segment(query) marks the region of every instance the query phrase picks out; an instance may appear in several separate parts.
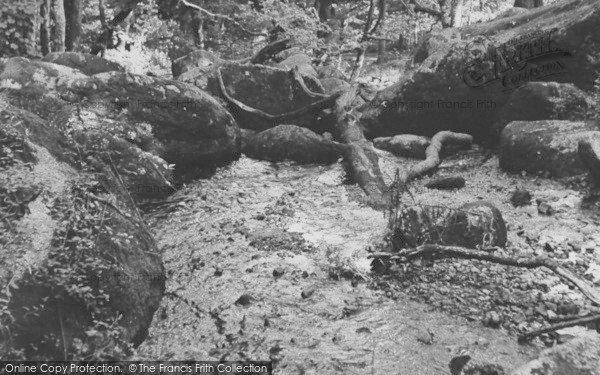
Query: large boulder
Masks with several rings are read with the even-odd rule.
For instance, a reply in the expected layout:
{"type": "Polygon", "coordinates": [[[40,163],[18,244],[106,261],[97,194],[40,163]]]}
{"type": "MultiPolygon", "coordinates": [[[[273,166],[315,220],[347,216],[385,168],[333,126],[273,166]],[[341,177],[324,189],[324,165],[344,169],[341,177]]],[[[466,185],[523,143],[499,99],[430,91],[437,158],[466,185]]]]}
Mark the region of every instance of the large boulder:
{"type": "MultiPolygon", "coordinates": [[[[240,153],[239,128],[231,115],[216,99],[194,86],[186,83],[114,71],[88,76],[65,66],[13,57],[0,66],[0,87],[7,88],[7,96],[12,103],[73,131],[83,131],[92,130],[118,137],[136,146],[141,150],[174,165],[178,176],[194,175],[201,170],[210,170],[217,166],[236,159],[240,153]]],[[[163,185],[141,188],[138,183],[137,190],[165,191],[163,185]]],[[[164,169],[161,165],[157,165],[157,172],[164,169]]]]}
{"type": "Polygon", "coordinates": [[[79,70],[87,75],[92,75],[105,72],[114,71],[125,71],[124,67],[117,63],[98,56],[86,53],[68,52],[52,52],[43,57],[43,61],[50,62],[55,64],[62,65],[79,70]]]}
{"type": "Polygon", "coordinates": [[[70,148],[67,138],[46,121],[31,113],[0,101],[0,217],[0,283],[3,290],[7,290],[0,319],[3,330],[0,340],[0,356],[5,359],[49,360],[59,358],[89,358],[98,359],[121,358],[127,342],[138,346],[143,340],[165,290],[165,273],[156,244],[133,206],[121,181],[108,165],[99,166],[101,162],[76,158],[77,147],[70,148]]]}
{"type": "Polygon", "coordinates": [[[537,358],[518,368],[510,375],[600,375],[600,336],[595,332],[591,332],[544,351],[537,358]]]}
{"type": "Polygon", "coordinates": [[[292,55],[277,64],[277,67],[287,69],[297,68],[300,73],[304,75],[309,75],[314,77],[318,77],[318,73],[312,65],[312,60],[307,54],[298,54],[292,55]]]}
{"type": "MultiPolygon", "coordinates": [[[[225,88],[230,96],[253,108],[257,109],[272,115],[277,115],[289,112],[306,106],[320,99],[308,94],[302,88],[301,84],[296,81],[290,70],[275,68],[262,65],[246,65],[234,63],[229,63],[221,67],[221,72],[225,88]]],[[[270,122],[244,112],[232,111],[241,127],[257,130],[264,130],[276,125],[270,122]]],[[[324,93],[323,88],[316,77],[304,75],[302,77],[307,88],[313,93],[324,93]]],[[[310,114],[293,120],[295,124],[304,127],[310,127],[315,120],[315,114],[310,114]]],[[[223,97],[218,80],[214,77],[209,80],[208,90],[216,96],[223,97]]]]}
{"type": "Polygon", "coordinates": [[[339,158],[343,151],[344,146],[333,141],[324,138],[308,129],[292,125],[279,125],[273,128],[268,129],[259,133],[248,135],[244,143],[243,153],[252,158],[276,162],[286,160],[290,160],[302,163],[318,163],[322,164],[333,163],[339,158]]]}
{"type": "Polygon", "coordinates": [[[588,169],[594,181],[598,185],[600,185],[600,132],[592,132],[588,138],[580,140],[578,146],[578,154],[585,167],[588,169]]]}
{"type": "Polygon", "coordinates": [[[443,239],[444,244],[471,248],[497,246],[502,247],[506,246],[507,236],[507,232],[506,225],[500,211],[491,203],[484,201],[467,203],[461,206],[449,216],[445,224],[445,229],[443,239]]]}
{"type": "Polygon", "coordinates": [[[595,75],[600,68],[600,27],[600,2],[593,0],[568,0],[530,11],[524,14],[460,28],[461,40],[446,37],[447,43],[431,48],[418,61],[425,57],[417,68],[394,85],[379,92],[376,98],[362,107],[362,121],[367,136],[371,138],[405,133],[430,136],[441,130],[448,130],[472,134],[478,142],[498,143],[492,132],[492,122],[498,110],[507,102],[512,90],[529,81],[554,81],[562,83],[571,83],[583,90],[592,89],[595,75]]]}
{"type": "Polygon", "coordinates": [[[585,118],[590,107],[586,93],[571,84],[564,84],[553,82],[528,82],[514,91],[509,98],[506,104],[497,112],[493,126],[493,133],[499,135],[507,124],[513,121],[529,121],[555,119],[560,120],[580,120],[585,118]]]}
{"type": "Polygon", "coordinates": [[[514,173],[525,171],[531,173],[540,173],[559,178],[583,173],[585,169],[583,164],[578,155],[578,145],[579,141],[590,137],[590,132],[599,130],[598,124],[593,122],[577,122],[554,120],[534,121],[529,122],[517,121],[509,123],[502,131],[500,145],[500,166],[503,170],[514,173]]]}
{"type": "Polygon", "coordinates": [[[465,204],[455,209],[435,206],[419,205],[406,208],[399,212],[393,224],[390,238],[392,249],[396,251],[406,248],[413,248],[425,244],[436,244],[458,246],[470,248],[496,246],[505,247],[507,239],[507,229],[500,211],[489,202],[482,201],[465,204]]]}
{"type": "Polygon", "coordinates": [[[208,51],[202,50],[197,50],[188,54],[173,61],[171,69],[172,71],[173,77],[180,81],[191,83],[204,90],[206,90],[208,85],[208,79],[213,76],[217,68],[226,63],[227,61],[220,58],[216,55],[208,51]]]}

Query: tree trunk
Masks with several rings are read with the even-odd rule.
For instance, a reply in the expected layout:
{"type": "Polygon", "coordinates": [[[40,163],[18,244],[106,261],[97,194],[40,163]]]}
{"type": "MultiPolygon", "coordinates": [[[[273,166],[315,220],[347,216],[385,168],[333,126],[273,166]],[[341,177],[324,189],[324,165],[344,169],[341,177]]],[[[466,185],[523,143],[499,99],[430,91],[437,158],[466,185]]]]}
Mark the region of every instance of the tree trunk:
{"type": "Polygon", "coordinates": [[[358,48],[357,50],[357,54],[354,66],[350,78],[351,82],[354,82],[360,75],[362,68],[364,64],[365,56],[366,53],[365,48],[358,48]]]}
{"type": "Polygon", "coordinates": [[[328,20],[331,13],[331,9],[330,9],[333,2],[333,0],[315,0],[315,8],[317,8],[320,21],[322,22],[326,22],[328,20]]]}
{"type": "Polygon", "coordinates": [[[454,27],[460,27],[462,26],[462,22],[464,7],[464,0],[453,0],[451,6],[451,26],[454,27]]]}
{"type": "Polygon", "coordinates": [[[81,38],[82,18],[82,9],[83,7],[82,0],[65,0],[66,31],[65,40],[65,46],[67,51],[76,51],[79,47],[81,38]]]}
{"type": "Polygon", "coordinates": [[[65,51],[65,40],[66,28],[65,11],[64,4],[63,0],[52,0],[53,2],[52,11],[54,16],[55,24],[54,29],[52,50],[57,52],[61,52],[65,51]]]}
{"type": "Polygon", "coordinates": [[[41,5],[40,12],[41,19],[40,28],[40,35],[41,51],[44,56],[50,52],[50,10],[51,4],[50,0],[43,0],[41,5]]]}
{"type": "Polygon", "coordinates": [[[379,40],[378,43],[378,54],[376,64],[381,64],[385,62],[386,40],[379,40]]]}

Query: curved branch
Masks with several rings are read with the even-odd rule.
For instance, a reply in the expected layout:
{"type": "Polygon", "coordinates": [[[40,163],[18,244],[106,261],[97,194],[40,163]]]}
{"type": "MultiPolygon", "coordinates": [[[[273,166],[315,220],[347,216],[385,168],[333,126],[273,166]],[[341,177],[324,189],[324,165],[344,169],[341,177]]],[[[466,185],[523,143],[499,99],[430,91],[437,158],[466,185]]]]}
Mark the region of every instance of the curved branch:
{"type": "Polygon", "coordinates": [[[297,66],[294,66],[291,70],[292,79],[297,82],[297,83],[301,88],[306,95],[312,98],[318,98],[322,99],[328,97],[328,95],[319,93],[312,92],[306,85],[306,84],[297,66]]]}
{"type": "Polygon", "coordinates": [[[269,36],[263,32],[257,32],[246,29],[245,27],[231,17],[225,15],[213,13],[195,4],[193,4],[185,0],[179,0],[186,6],[195,9],[211,17],[220,18],[233,24],[241,30],[246,33],[253,36],[269,36]]]}
{"type": "Polygon", "coordinates": [[[338,97],[343,93],[341,92],[335,93],[320,100],[299,109],[278,115],[269,114],[259,109],[253,108],[230,96],[227,92],[220,69],[217,69],[217,76],[221,92],[226,100],[240,111],[253,115],[273,123],[281,123],[301,116],[308,113],[318,111],[333,106],[338,97]]]}

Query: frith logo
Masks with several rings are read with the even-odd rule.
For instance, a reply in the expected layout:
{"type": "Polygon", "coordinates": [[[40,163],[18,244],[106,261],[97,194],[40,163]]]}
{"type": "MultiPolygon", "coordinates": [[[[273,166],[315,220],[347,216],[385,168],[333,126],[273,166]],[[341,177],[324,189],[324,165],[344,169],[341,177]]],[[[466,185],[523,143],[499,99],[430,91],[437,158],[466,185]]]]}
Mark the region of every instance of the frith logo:
{"type": "Polygon", "coordinates": [[[464,82],[471,87],[480,87],[499,80],[504,89],[513,89],[526,82],[565,72],[566,66],[563,58],[571,56],[571,53],[559,47],[554,39],[558,29],[554,28],[550,31],[534,33],[519,37],[497,46],[489,38],[481,36],[475,39],[466,46],[467,52],[471,57],[470,62],[463,72],[464,82]]]}

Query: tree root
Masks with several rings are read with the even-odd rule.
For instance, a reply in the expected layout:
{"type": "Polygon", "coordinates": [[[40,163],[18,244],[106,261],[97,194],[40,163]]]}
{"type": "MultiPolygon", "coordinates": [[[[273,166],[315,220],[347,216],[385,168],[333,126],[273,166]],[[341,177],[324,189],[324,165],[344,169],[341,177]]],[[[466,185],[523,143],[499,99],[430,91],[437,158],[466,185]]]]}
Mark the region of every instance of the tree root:
{"type": "MultiPolygon", "coordinates": [[[[406,249],[396,253],[374,253],[369,257],[377,259],[384,259],[397,262],[402,263],[418,258],[449,258],[472,259],[492,262],[498,264],[531,269],[543,267],[551,271],[567,282],[573,285],[588,299],[596,306],[600,306],[600,293],[591,285],[562,266],[557,262],[546,257],[520,258],[498,256],[486,251],[469,249],[461,247],[426,244],[413,249],[406,249]]],[[[593,315],[588,317],[580,318],[565,322],[558,323],[544,328],[526,333],[520,336],[520,340],[526,340],[527,338],[534,337],[540,334],[572,326],[597,322],[600,322],[600,315],[593,315]]]]}
{"type": "Polygon", "coordinates": [[[224,83],[220,69],[217,69],[217,76],[219,83],[221,92],[224,97],[236,110],[241,112],[244,114],[256,117],[270,122],[274,125],[284,123],[309,113],[317,112],[326,108],[330,108],[342,93],[340,92],[327,96],[320,100],[298,109],[278,115],[273,115],[249,106],[234,98],[228,94],[224,83]]]}
{"type": "Polygon", "coordinates": [[[473,137],[467,134],[448,131],[440,131],[433,136],[429,145],[426,150],[426,158],[415,165],[408,169],[402,170],[399,173],[400,184],[404,185],[413,179],[424,175],[436,169],[441,164],[440,152],[444,144],[452,142],[457,143],[466,143],[471,144],[473,141],[473,137]]]}

